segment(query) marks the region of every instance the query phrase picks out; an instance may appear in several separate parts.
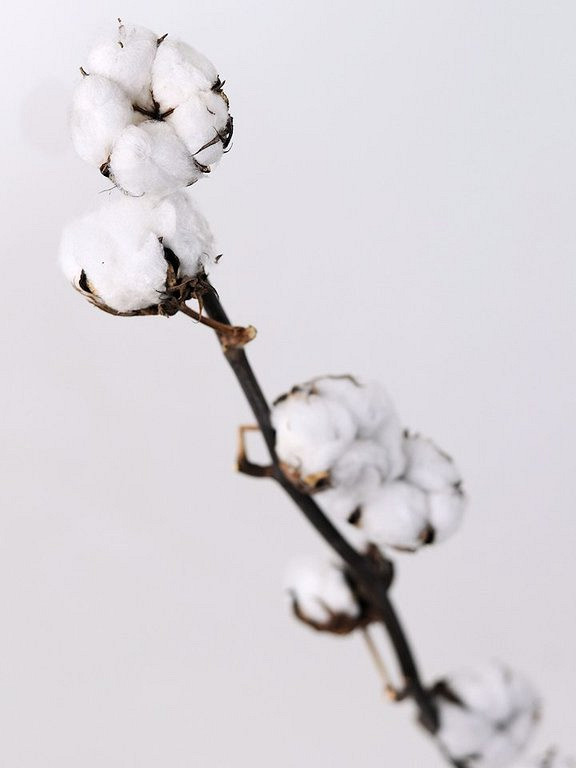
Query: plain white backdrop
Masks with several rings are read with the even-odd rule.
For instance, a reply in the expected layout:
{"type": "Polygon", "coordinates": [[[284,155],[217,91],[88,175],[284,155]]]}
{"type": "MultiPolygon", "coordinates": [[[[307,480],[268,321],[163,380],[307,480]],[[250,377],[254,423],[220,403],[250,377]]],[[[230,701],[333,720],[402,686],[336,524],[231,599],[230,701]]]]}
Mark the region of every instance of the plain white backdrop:
{"type": "Polygon", "coordinates": [[[82,3],[21,0],[4,10],[2,36],[3,271],[0,477],[0,765],[7,768],[267,768],[443,765],[432,744],[412,726],[410,705],[387,705],[360,641],[319,636],[291,620],[281,586],[289,559],[322,550],[314,533],[273,485],[233,474],[235,427],[250,415],[210,333],[183,317],[120,319],[96,311],[66,286],[55,261],[63,222],[96,204],[107,181],[74,156],[67,134],[67,104],[88,47],[118,16],[184,38],[211,57],[226,80],[236,127],[233,150],[209,178],[195,186],[196,198],[211,221],[224,256],[213,278],[235,321],[257,325],[260,333],[250,353],[270,397],[315,374],[350,372],[385,383],[408,426],[432,436],[458,459],[472,500],[463,529],[450,542],[414,557],[400,557],[395,596],[429,681],[448,670],[496,656],[529,673],[545,697],[545,716],[535,747],[557,743],[574,750],[575,548],[575,238],[576,10],[570,0],[360,0],[356,2],[173,0],[82,3]]]}

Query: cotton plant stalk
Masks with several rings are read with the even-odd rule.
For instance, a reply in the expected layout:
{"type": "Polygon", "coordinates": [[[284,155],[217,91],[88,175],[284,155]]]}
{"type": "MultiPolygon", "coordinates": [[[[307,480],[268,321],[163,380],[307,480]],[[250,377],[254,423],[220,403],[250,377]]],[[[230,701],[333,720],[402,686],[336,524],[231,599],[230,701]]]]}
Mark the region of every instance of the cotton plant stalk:
{"type": "MultiPolygon", "coordinates": [[[[388,394],[380,386],[348,374],[314,377],[268,403],[244,349],[257,336],[254,327],[232,325],[210,278],[220,258],[208,223],[188,189],[210,173],[231,146],[233,122],[220,73],[205,55],[186,43],[119,20],[118,30],[90,50],[74,94],[70,121],[72,140],[78,155],[113,183],[114,191],[99,207],[67,225],[62,236],[60,262],[65,275],[77,291],[100,310],[121,317],[185,315],[215,331],[224,354],[254,414],[256,426],[239,428],[238,470],[247,475],[275,480],[332,550],[332,558],[295,563],[287,572],[285,584],[294,616],[316,631],[339,635],[362,634],[391,700],[413,702],[419,725],[431,735],[448,764],[461,768],[505,768],[521,755],[540,716],[540,697],[524,676],[500,662],[451,673],[431,685],[425,682],[390,594],[395,568],[391,555],[397,550],[414,555],[424,547],[437,546],[456,533],[462,522],[467,501],[463,479],[454,460],[445,450],[403,423],[388,394]],[[244,438],[247,430],[258,429],[270,455],[269,465],[257,465],[249,459],[244,438]],[[384,628],[398,667],[391,676],[372,633],[377,626],[384,628]]],[[[567,768],[574,763],[553,751],[527,764],[536,768],[567,768]]]]}

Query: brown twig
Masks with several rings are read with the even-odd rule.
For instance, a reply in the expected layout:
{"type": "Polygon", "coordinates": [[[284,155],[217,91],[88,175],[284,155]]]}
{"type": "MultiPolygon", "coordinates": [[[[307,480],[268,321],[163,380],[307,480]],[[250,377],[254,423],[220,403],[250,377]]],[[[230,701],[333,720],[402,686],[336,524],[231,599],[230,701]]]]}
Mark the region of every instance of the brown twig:
{"type": "Polygon", "coordinates": [[[216,332],[225,352],[230,349],[241,348],[251,341],[256,337],[256,329],[251,325],[246,327],[236,326],[230,324],[226,322],[219,321],[203,314],[199,313],[182,303],[178,309],[184,314],[198,322],[209,327],[216,332]]]}

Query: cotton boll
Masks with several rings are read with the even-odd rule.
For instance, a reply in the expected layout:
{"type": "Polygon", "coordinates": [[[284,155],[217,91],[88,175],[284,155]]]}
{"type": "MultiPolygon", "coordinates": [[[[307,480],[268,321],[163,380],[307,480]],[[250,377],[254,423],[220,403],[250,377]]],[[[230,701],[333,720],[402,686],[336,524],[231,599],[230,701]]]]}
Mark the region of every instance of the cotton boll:
{"type": "MultiPolygon", "coordinates": [[[[438,737],[441,743],[447,751],[449,755],[458,760],[463,760],[474,755],[482,755],[494,734],[492,726],[484,719],[469,711],[449,701],[439,700],[437,703],[440,727],[438,737]]],[[[471,761],[470,766],[478,764],[471,761]]]]}
{"type": "Polygon", "coordinates": [[[82,159],[98,167],[102,166],[108,159],[115,139],[133,120],[133,110],[130,100],[122,88],[108,78],[93,74],[82,78],[74,93],[71,117],[71,126],[72,140],[76,151],[82,159]]]}
{"type": "Polygon", "coordinates": [[[219,94],[210,92],[200,92],[191,96],[177,107],[173,113],[166,117],[166,121],[171,125],[190,153],[201,165],[209,166],[218,161],[222,156],[229,118],[228,108],[225,101],[219,94]]]}
{"type": "Polygon", "coordinates": [[[461,476],[451,458],[444,453],[430,440],[417,435],[410,435],[405,439],[404,446],[407,461],[406,470],[406,479],[426,491],[441,491],[460,482],[461,476]]]}
{"type": "Polygon", "coordinates": [[[317,629],[342,633],[347,633],[356,627],[361,617],[361,608],[345,577],[343,569],[334,563],[314,562],[310,561],[297,563],[289,571],[286,577],[285,586],[292,599],[295,612],[300,619],[317,629]]]}
{"type": "Polygon", "coordinates": [[[181,289],[181,278],[192,277],[202,271],[207,258],[213,254],[211,236],[207,223],[185,192],[159,201],[153,197],[137,198],[115,196],[95,211],[73,222],[65,229],[60,252],[62,268],[69,280],[98,306],[120,312],[133,312],[145,309],[170,314],[174,309],[168,298],[171,289],[181,289]],[[172,249],[180,262],[176,277],[166,261],[164,246],[172,249]]]}
{"type": "Polygon", "coordinates": [[[173,109],[202,90],[210,90],[218,80],[218,74],[213,64],[202,54],[182,41],[174,40],[169,37],[159,45],[152,68],[152,88],[156,102],[159,103],[161,112],[173,109]]]}
{"type": "Polygon", "coordinates": [[[457,488],[449,488],[442,492],[428,494],[429,512],[429,522],[434,531],[434,542],[439,543],[445,541],[458,529],[461,524],[466,503],[466,499],[462,491],[457,488]]]}
{"type": "Polygon", "coordinates": [[[80,88],[75,101],[72,126],[75,145],[80,155],[99,167],[122,191],[135,196],[146,194],[161,196],[194,183],[220,159],[232,137],[232,119],[229,114],[228,102],[215,68],[205,56],[183,42],[157,37],[153,31],[121,23],[117,36],[97,45],[89,55],[86,81],[92,81],[80,88]]]}
{"type": "Polygon", "coordinates": [[[217,256],[213,236],[207,221],[194,204],[188,191],[180,191],[162,199],[153,210],[153,228],[163,239],[163,245],[173,251],[179,260],[180,265],[179,276],[193,276],[210,265],[215,263],[217,256]]]}
{"type": "Polygon", "coordinates": [[[106,206],[71,223],[64,231],[60,252],[61,265],[66,276],[76,287],[87,288],[97,301],[118,312],[129,312],[146,308],[157,304],[165,287],[167,266],[162,245],[147,224],[149,211],[136,201],[125,199],[106,206]]]}
{"type": "Polygon", "coordinates": [[[371,542],[380,547],[392,547],[402,550],[414,551],[425,543],[428,531],[428,501],[425,493],[413,486],[401,480],[382,484],[362,509],[359,524],[371,542]]]}
{"type": "Polygon", "coordinates": [[[138,126],[133,125],[126,128],[115,143],[110,161],[110,179],[121,189],[132,196],[153,195],[162,195],[194,183],[201,175],[201,171],[170,126],[165,123],[156,121],[147,121],[138,126]]]}
{"type": "Polygon", "coordinates": [[[475,669],[454,674],[435,688],[440,714],[439,740],[454,758],[467,760],[475,768],[504,768],[517,758],[532,734],[539,712],[539,698],[531,686],[522,676],[500,664],[493,663],[475,669]],[[475,743],[470,734],[470,726],[473,722],[487,734],[484,744],[475,743]]]}
{"type": "Polygon", "coordinates": [[[298,471],[303,478],[325,472],[329,472],[332,466],[354,439],[355,433],[355,424],[350,414],[338,404],[326,399],[300,391],[296,391],[274,405],[272,413],[272,423],[276,431],[276,448],[279,458],[288,465],[298,471]]]}
{"type": "Polygon", "coordinates": [[[125,91],[133,103],[145,109],[153,107],[151,93],[151,78],[152,66],[157,50],[157,35],[146,28],[120,23],[117,34],[112,38],[103,41],[96,45],[89,54],[87,67],[90,73],[102,75],[118,83],[125,91]]]}

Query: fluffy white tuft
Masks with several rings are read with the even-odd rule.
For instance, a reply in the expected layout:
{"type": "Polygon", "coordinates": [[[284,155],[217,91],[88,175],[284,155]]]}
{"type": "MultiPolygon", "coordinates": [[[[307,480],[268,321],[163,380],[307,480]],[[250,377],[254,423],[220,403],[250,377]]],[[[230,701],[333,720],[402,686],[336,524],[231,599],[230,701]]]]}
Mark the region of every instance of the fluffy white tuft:
{"type": "Polygon", "coordinates": [[[103,40],[92,49],[88,56],[87,67],[89,74],[95,74],[104,76],[121,86],[133,103],[143,108],[150,108],[152,104],[151,84],[152,67],[157,50],[157,35],[144,27],[129,25],[120,22],[117,33],[103,40]]]}
{"type": "Polygon", "coordinates": [[[209,91],[191,95],[185,102],[181,103],[166,120],[174,129],[190,153],[201,165],[208,166],[218,161],[223,153],[223,139],[226,134],[229,116],[227,104],[221,95],[209,91]]]}
{"type": "Polygon", "coordinates": [[[299,474],[302,479],[324,473],[329,477],[330,485],[355,499],[384,479],[393,479],[403,472],[405,462],[402,446],[402,431],[397,417],[389,400],[383,391],[372,385],[364,386],[350,377],[320,377],[293,389],[289,394],[277,400],[273,408],[272,419],[276,432],[278,454],[282,461],[299,474]]]}
{"type": "Polygon", "coordinates": [[[187,150],[173,130],[166,122],[147,121],[138,126],[134,125],[127,127],[116,141],[110,163],[110,178],[121,190],[132,196],[139,197],[147,194],[160,196],[190,185],[196,181],[202,174],[187,150]]]}
{"type": "Polygon", "coordinates": [[[164,245],[173,250],[180,263],[178,277],[192,277],[214,260],[215,252],[212,237],[205,219],[197,210],[186,193],[179,193],[174,197],[159,201],[116,196],[96,210],[72,222],[65,228],[60,249],[61,266],[67,278],[78,288],[89,291],[96,302],[119,312],[128,312],[158,305],[166,289],[167,263],[164,254],[164,245]]]}
{"type": "Polygon", "coordinates": [[[216,263],[217,255],[213,235],[206,219],[197,208],[188,192],[180,191],[164,198],[152,209],[152,226],[155,232],[163,238],[163,245],[173,251],[179,259],[180,267],[179,276],[195,276],[201,269],[208,270],[211,265],[216,263]]]}
{"type": "Polygon", "coordinates": [[[452,460],[431,441],[425,438],[406,434],[403,441],[404,454],[406,459],[405,470],[400,482],[392,483],[382,483],[374,490],[367,493],[357,504],[360,511],[357,524],[362,527],[369,539],[379,547],[392,547],[407,551],[415,551],[424,545],[445,541],[457,530],[461,522],[465,506],[465,497],[461,487],[461,476],[452,460]]]}
{"type": "Polygon", "coordinates": [[[99,167],[108,161],[114,142],[118,136],[133,121],[133,110],[130,100],[122,88],[112,81],[98,75],[85,76],[75,91],[72,105],[71,124],[72,141],[77,152],[82,159],[99,167]]]}
{"type": "Polygon", "coordinates": [[[168,37],[159,45],[152,68],[152,86],[155,99],[163,112],[186,101],[199,92],[211,90],[218,80],[218,74],[213,64],[201,53],[186,43],[168,37]]]}
{"type": "Polygon", "coordinates": [[[332,562],[302,561],[289,568],[285,580],[285,587],[303,618],[314,624],[321,625],[328,624],[336,617],[348,617],[353,619],[360,616],[360,608],[355,597],[346,580],[342,568],[332,562]]]}
{"type": "Polygon", "coordinates": [[[407,435],[404,446],[407,459],[406,479],[426,491],[442,491],[461,482],[461,476],[452,459],[444,453],[430,440],[419,435],[407,435]]]}
{"type": "Polygon", "coordinates": [[[429,508],[427,496],[422,490],[404,481],[395,481],[383,484],[363,506],[360,519],[362,529],[370,541],[380,547],[392,547],[407,551],[415,551],[425,543],[429,534],[429,508]]]}
{"type": "Polygon", "coordinates": [[[440,717],[440,728],[438,738],[451,757],[468,763],[475,768],[504,768],[519,756],[528,742],[539,716],[540,702],[538,696],[528,681],[521,675],[500,664],[493,663],[476,669],[455,674],[446,679],[438,689],[437,700],[440,717]]]}

